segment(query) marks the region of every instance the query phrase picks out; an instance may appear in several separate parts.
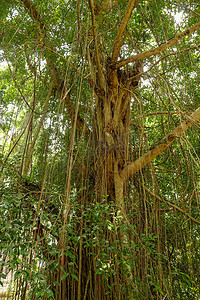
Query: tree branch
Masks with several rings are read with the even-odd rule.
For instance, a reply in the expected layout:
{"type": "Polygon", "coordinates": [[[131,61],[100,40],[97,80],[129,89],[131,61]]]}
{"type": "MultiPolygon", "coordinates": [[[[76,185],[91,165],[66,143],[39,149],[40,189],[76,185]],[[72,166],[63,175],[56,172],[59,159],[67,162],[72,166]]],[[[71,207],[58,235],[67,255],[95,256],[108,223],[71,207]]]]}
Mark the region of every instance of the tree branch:
{"type": "Polygon", "coordinates": [[[103,79],[101,67],[99,55],[97,40],[96,25],[95,20],[94,5],[93,0],[89,0],[90,9],[91,11],[92,21],[93,35],[95,47],[96,60],[97,68],[99,76],[100,88],[101,86],[102,91],[104,90],[103,86],[103,82],[102,78],[103,79]]]}
{"type": "Polygon", "coordinates": [[[31,17],[34,20],[36,20],[41,30],[43,30],[45,27],[43,23],[42,22],[39,11],[37,11],[35,7],[31,2],[30,0],[22,0],[22,1],[27,9],[29,10],[31,17]]]}
{"type": "Polygon", "coordinates": [[[138,120],[142,118],[149,117],[147,116],[161,115],[166,114],[164,115],[178,114],[177,112],[173,111],[163,111],[159,112],[155,112],[149,113],[142,115],[139,116],[132,121],[130,121],[130,125],[134,125],[136,122],[138,120]]]}
{"type": "Polygon", "coordinates": [[[119,68],[131,62],[141,60],[160,53],[161,52],[162,52],[178,42],[180,40],[186,36],[199,29],[200,29],[200,22],[195,25],[189,28],[181,33],[176,34],[175,36],[165,43],[162,44],[156,48],[144,52],[130,57],[124,60],[118,62],[115,66],[115,68],[119,68]]]}
{"type": "Polygon", "coordinates": [[[143,183],[139,181],[139,182],[142,186],[149,194],[157,199],[161,202],[163,202],[177,210],[190,219],[197,224],[200,224],[200,221],[199,221],[194,218],[189,214],[185,211],[173,203],[172,203],[169,201],[165,199],[163,199],[149,190],[143,183]]]}
{"type": "Polygon", "coordinates": [[[116,62],[119,55],[120,50],[121,46],[121,41],[124,31],[129,20],[131,16],[133,10],[136,6],[139,1],[140,0],[130,0],[127,7],[125,14],[120,27],[118,31],[118,32],[114,46],[112,56],[112,63],[114,63],[116,62]]]}
{"type": "Polygon", "coordinates": [[[28,153],[26,154],[26,158],[25,158],[23,174],[27,176],[28,174],[29,169],[31,161],[32,161],[32,157],[35,144],[39,134],[41,128],[43,124],[44,119],[45,119],[48,107],[49,102],[53,88],[53,82],[49,88],[48,94],[47,94],[45,102],[43,108],[40,120],[36,129],[34,133],[33,139],[32,140],[28,149],[28,153]]]}
{"type": "Polygon", "coordinates": [[[187,120],[182,121],[180,125],[177,127],[170,133],[161,140],[159,144],[142,156],[135,161],[130,163],[121,171],[120,176],[121,176],[123,181],[125,182],[126,181],[133,175],[148,164],[156,157],[167,148],[171,145],[170,144],[178,138],[189,128],[195,123],[199,121],[200,119],[200,106],[198,109],[189,116],[188,115],[187,120]]]}
{"type": "MultiPolygon", "coordinates": [[[[58,73],[57,68],[54,63],[49,54],[45,50],[44,54],[50,74],[53,83],[56,89],[61,100],[65,100],[64,102],[66,106],[69,115],[73,123],[75,119],[75,109],[73,103],[72,103],[67,90],[64,84],[62,84],[63,82],[58,73]]],[[[43,23],[39,12],[31,2],[31,0],[21,0],[26,8],[27,8],[30,14],[32,19],[36,21],[40,29],[39,39],[40,41],[40,45],[42,49],[45,49],[45,42],[47,39],[47,32],[44,23],[43,23]],[[42,44],[41,42],[42,39],[42,44]]],[[[84,121],[78,113],[77,120],[77,126],[83,128],[84,128],[84,121]]],[[[56,52],[52,50],[52,52],[54,52],[55,53],[56,52]]]]}

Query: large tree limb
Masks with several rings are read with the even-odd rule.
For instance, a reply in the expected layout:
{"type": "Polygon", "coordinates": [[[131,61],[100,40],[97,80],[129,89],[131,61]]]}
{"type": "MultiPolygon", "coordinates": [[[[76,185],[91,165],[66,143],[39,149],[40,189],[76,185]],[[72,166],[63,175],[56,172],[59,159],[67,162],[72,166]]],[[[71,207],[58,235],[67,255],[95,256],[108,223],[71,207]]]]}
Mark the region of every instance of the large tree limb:
{"type": "Polygon", "coordinates": [[[92,21],[93,35],[95,47],[95,52],[96,58],[95,56],[97,67],[97,68],[99,76],[99,81],[102,92],[104,90],[103,85],[103,75],[102,73],[100,60],[98,46],[97,40],[96,25],[95,19],[94,6],[93,0],[89,0],[89,2],[91,13],[92,21]]]}
{"type": "Polygon", "coordinates": [[[180,40],[186,36],[199,29],[200,29],[200,22],[186,30],[182,32],[177,34],[172,38],[165,43],[162,44],[156,48],[152,49],[136,55],[130,57],[117,63],[116,62],[115,68],[119,68],[131,62],[141,60],[160,53],[167,49],[178,42],[180,40]]]}
{"type": "Polygon", "coordinates": [[[182,121],[180,125],[177,127],[170,133],[161,140],[159,144],[142,156],[135,161],[130,163],[121,171],[120,175],[122,179],[124,182],[126,181],[133,175],[148,164],[157,156],[167,148],[189,128],[194,124],[200,120],[200,106],[198,109],[189,116],[188,115],[187,120],[182,121]]]}
{"type": "Polygon", "coordinates": [[[36,20],[41,30],[44,30],[45,27],[43,23],[42,22],[39,11],[35,8],[35,7],[31,2],[30,0],[22,0],[22,1],[27,9],[29,10],[31,17],[34,20],[36,20]]]}
{"type": "Polygon", "coordinates": [[[112,62],[114,63],[116,62],[119,55],[120,50],[121,46],[121,41],[124,31],[129,20],[131,16],[133,10],[139,1],[140,0],[130,0],[127,7],[125,14],[120,27],[118,31],[118,32],[114,46],[112,56],[112,62]]]}
{"type": "MultiPolygon", "coordinates": [[[[69,115],[71,119],[72,123],[74,123],[75,119],[76,119],[75,114],[76,116],[74,104],[72,103],[68,93],[68,91],[63,83],[63,81],[59,74],[51,55],[49,55],[49,51],[45,50],[44,54],[53,84],[56,89],[61,100],[64,100],[65,105],[67,109],[69,115]]],[[[45,44],[47,40],[47,33],[46,29],[39,12],[32,3],[31,0],[21,0],[29,12],[32,19],[37,22],[38,25],[40,29],[40,33],[38,37],[39,39],[41,48],[46,49],[45,44]]],[[[78,113],[77,118],[77,126],[83,128],[84,126],[84,121],[78,113]]]]}

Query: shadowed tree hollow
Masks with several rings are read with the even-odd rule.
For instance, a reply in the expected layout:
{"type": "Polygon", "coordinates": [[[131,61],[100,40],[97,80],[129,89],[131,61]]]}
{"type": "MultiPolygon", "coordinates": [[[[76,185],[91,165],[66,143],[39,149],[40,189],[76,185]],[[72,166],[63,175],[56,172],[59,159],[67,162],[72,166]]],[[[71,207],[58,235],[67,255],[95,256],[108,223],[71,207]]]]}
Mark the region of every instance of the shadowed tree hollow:
{"type": "Polygon", "coordinates": [[[1,108],[0,117],[0,195],[1,229],[0,248],[2,259],[0,284],[7,287],[6,278],[13,274],[9,290],[14,299],[98,300],[115,299],[196,299],[200,292],[199,253],[199,150],[200,90],[199,19],[200,9],[198,1],[189,2],[120,0],[92,0],[84,1],[60,0],[42,1],[28,0],[3,0],[0,6],[0,104],[1,108]]]}

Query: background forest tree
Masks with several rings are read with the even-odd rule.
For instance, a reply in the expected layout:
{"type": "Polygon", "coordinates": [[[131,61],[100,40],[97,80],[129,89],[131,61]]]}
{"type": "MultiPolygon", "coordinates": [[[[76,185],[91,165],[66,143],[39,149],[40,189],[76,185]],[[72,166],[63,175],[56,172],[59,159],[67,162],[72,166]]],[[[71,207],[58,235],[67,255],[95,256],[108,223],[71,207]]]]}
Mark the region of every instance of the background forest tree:
{"type": "Polygon", "coordinates": [[[199,1],[125,0],[87,0],[2,0],[0,6],[0,53],[1,57],[0,84],[0,216],[1,285],[9,271],[13,272],[12,294],[14,299],[68,299],[72,300],[137,299],[197,299],[200,293],[200,265],[199,170],[200,70],[199,1]]]}

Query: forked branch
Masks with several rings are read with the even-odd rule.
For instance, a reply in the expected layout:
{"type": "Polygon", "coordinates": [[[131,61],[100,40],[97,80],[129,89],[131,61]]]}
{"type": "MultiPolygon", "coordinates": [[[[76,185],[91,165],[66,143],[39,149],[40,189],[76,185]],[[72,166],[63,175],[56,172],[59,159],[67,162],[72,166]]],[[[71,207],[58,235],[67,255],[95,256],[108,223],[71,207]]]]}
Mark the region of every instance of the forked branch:
{"type": "Polygon", "coordinates": [[[130,57],[124,60],[118,62],[115,66],[115,68],[119,68],[131,62],[138,61],[160,53],[164,51],[170,47],[175,44],[180,40],[186,36],[199,29],[200,29],[200,22],[186,30],[182,32],[177,34],[172,38],[166,42],[155,48],[144,52],[130,57]]]}
{"type": "Polygon", "coordinates": [[[186,120],[182,121],[181,124],[177,127],[170,133],[161,140],[159,144],[142,156],[135,161],[130,163],[121,171],[120,175],[122,179],[124,182],[126,181],[133,175],[148,164],[156,157],[167,148],[189,128],[200,120],[200,106],[198,109],[189,116],[188,116],[186,120]]]}
{"type": "Polygon", "coordinates": [[[136,6],[139,1],[140,0],[130,0],[127,7],[125,14],[120,27],[118,31],[118,32],[114,46],[112,56],[112,62],[114,63],[116,62],[119,55],[120,50],[121,46],[121,41],[124,31],[129,20],[131,16],[133,10],[136,6]]]}

